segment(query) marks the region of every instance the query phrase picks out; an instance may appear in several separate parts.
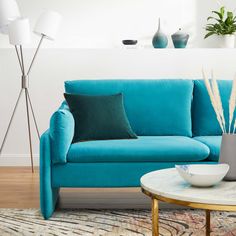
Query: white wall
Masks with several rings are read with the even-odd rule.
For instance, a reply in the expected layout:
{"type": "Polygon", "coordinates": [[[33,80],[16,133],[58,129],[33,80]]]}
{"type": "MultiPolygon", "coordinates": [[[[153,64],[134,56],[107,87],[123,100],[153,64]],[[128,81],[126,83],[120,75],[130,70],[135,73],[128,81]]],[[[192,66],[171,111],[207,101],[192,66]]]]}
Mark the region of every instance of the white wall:
{"type": "MultiPolygon", "coordinates": [[[[64,22],[57,41],[46,41],[38,57],[30,78],[30,89],[36,115],[41,133],[48,128],[50,116],[60,104],[63,99],[63,81],[84,78],[90,79],[95,78],[200,78],[202,65],[209,70],[213,67],[217,76],[224,79],[232,79],[236,71],[235,67],[236,59],[236,50],[224,49],[191,49],[181,50],[169,49],[165,50],[145,49],[130,50],[119,49],[119,38],[134,29],[138,39],[146,39],[142,41],[145,46],[146,41],[150,42],[152,36],[156,29],[158,15],[164,14],[168,9],[173,13],[178,8],[169,6],[181,1],[123,0],[116,1],[108,0],[83,0],[44,0],[38,1],[18,0],[22,11],[25,15],[29,15],[32,22],[36,19],[40,11],[47,8],[56,10],[64,14],[64,22]],[[125,22],[131,14],[135,18],[127,26],[125,22]],[[163,4],[157,5],[157,2],[169,2],[167,5],[163,4]]],[[[20,86],[20,73],[14,50],[9,47],[6,36],[0,35],[0,142],[2,141],[20,86]]],[[[25,105],[23,97],[2,156],[0,158],[0,165],[29,165],[28,146],[25,105]]],[[[204,19],[212,7],[218,5],[212,0],[196,0],[194,3],[198,12],[197,17],[202,14],[204,19]]],[[[33,145],[37,163],[38,160],[39,147],[35,131],[33,145]]],[[[187,17],[190,22],[192,16],[196,22],[196,11],[194,16],[188,12],[182,11],[182,18],[187,17]],[[187,14],[191,15],[189,19],[187,14]]],[[[27,63],[33,54],[33,49],[27,49],[25,57],[27,63]]],[[[168,29],[178,27],[177,25],[166,23],[168,29]]],[[[37,40],[35,35],[30,48],[34,46],[37,40]]],[[[171,18],[173,22],[179,22],[178,16],[171,18]]],[[[193,6],[192,0],[182,1],[193,6]]],[[[195,26],[202,30],[199,21],[195,26]]],[[[194,36],[200,38],[201,33],[194,36]]],[[[226,1],[232,5],[232,1],[226,1]]]]}

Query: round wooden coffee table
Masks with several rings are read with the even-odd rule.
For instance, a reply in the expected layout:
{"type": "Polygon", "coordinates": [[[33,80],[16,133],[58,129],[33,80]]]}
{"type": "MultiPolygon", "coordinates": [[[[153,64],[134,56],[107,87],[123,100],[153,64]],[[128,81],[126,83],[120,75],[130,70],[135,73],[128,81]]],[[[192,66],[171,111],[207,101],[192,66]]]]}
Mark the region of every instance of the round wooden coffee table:
{"type": "Polygon", "coordinates": [[[201,188],[193,187],[189,184],[184,181],[179,175],[175,168],[165,169],[151,172],[146,174],[141,178],[141,182],[142,192],[151,197],[152,201],[152,235],[155,236],[159,235],[159,225],[158,218],[159,212],[158,201],[180,205],[200,209],[206,210],[206,235],[209,236],[210,234],[210,211],[214,210],[221,211],[236,211],[236,182],[227,182],[223,181],[217,185],[213,187],[207,188],[201,188]]]}

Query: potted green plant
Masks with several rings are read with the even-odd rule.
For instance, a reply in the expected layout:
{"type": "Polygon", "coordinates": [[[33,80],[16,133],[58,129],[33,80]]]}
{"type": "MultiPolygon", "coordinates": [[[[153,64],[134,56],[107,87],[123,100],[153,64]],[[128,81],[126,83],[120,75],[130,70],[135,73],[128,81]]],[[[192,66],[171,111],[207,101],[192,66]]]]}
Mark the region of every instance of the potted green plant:
{"type": "Polygon", "coordinates": [[[233,12],[229,11],[225,12],[225,7],[221,7],[219,11],[212,11],[212,13],[216,16],[211,16],[207,18],[207,21],[215,21],[215,22],[207,24],[205,28],[207,32],[205,36],[205,39],[213,35],[217,35],[220,39],[220,47],[229,48],[234,48],[235,42],[236,22],[236,16],[234,16],[233,12]]]}

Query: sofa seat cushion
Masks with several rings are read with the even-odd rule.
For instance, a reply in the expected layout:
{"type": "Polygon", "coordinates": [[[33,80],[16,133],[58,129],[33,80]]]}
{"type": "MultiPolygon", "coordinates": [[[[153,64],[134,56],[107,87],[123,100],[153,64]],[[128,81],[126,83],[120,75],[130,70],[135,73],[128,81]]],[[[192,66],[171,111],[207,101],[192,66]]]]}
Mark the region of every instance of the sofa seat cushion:
{"type": "Polygon", "coordinates": [[[198,136],[194,138],[195,140],[199,141],[208,146],[210,150],[210,154],[207,160],[217,161],[219,160],[220,150],[222,136],[198,136]]]}
{"type": "Polygon", "coordinates": [[[96,141],[80,142],[72,144],[69,150],[67,157],[67,161],[75,163],[82,162],[88,163],[95,162],[170,162],[177,161],[181,162],[186,161],[199,161],[203,160],[207,158],[209,154],[209,148],[204,144],[194,139],[182,136],[139,136],[138,139],[126,140],[100,140],[96,141]]]}

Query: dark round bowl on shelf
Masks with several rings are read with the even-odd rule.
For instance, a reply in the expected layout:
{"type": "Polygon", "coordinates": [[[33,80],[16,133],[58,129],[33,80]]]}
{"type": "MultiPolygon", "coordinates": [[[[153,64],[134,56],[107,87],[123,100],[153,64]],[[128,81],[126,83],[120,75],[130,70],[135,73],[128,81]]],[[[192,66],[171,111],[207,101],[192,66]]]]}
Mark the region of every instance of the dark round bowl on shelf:
{"type": "Polygon", "coordinates": [[[138,41],[136,40],[126,39],[128,40],[122,40],[122,43],[125,45],[136,45],[138,41]]]}

